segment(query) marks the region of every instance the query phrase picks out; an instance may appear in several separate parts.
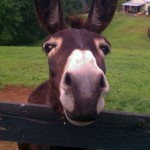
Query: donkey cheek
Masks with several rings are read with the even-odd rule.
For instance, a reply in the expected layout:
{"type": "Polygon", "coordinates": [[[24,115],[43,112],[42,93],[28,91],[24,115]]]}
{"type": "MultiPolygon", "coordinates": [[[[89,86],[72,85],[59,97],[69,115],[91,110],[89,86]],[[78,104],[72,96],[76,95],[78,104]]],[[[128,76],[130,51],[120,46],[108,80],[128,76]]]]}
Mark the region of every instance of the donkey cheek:
{"type": "Polygon", "coordinates": [[[100,96],[100,97],[97,104],[97,115],[98,113],[99,115],[100,111],[101,113],[104,108],[105,102],[102,96],[100,96]]]}
{"type": "Polygon", "coordinates": [[[64,91],[62,91],[60,96],[60,100],[62,104],[63,108],[69,112],[73,112],[74,111],[75,103],[73,96],[70,94],[66,94],[66,92],[64,91]]]}

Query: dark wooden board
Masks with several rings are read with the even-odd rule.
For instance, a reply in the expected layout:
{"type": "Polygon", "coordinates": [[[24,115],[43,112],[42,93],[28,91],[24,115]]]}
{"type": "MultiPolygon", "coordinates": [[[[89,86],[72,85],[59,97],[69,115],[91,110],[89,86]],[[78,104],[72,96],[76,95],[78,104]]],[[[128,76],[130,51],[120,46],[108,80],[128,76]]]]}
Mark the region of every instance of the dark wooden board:
{"type": "Polygon", "coordinates": [[[103,111],[99,116],[98,120],[94,124],[87,126],[83,127],[79,127],[72,125],[64,118],[63,118],[53,110],[46,106],[37,105],[29,104],[0,103],[0,140],[10,141],[14,141],[30,143],[45,144],[58,146],[75,147],[79,147],[100,148],[110,150],[150,150],[150,115],[146,115],[130,113],[117,112],[107,111],[103,111]]]}
{"type": "Polygon", "coordinates": [[[147,34],[148,32],[148,37],[150,40],[150,29],[149,27],[147,34]]]}

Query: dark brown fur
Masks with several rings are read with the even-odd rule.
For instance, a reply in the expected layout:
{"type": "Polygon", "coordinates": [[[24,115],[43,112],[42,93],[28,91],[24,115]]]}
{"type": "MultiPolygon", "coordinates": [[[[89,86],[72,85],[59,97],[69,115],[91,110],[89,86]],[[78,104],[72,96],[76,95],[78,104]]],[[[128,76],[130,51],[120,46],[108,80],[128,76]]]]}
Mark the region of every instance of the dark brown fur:
{"type": "MultiPolygon", "coordinates": [[[[33,91],[29,98],[29,103],[44,104],[48,105],[62,115],[64,115],[63,108],[61,103],[59,99],[60,95],[58,86],[60,82],[62,75],[67,59],[74,49],[80,49],[82,50],[87,49],[91,51],[97,62],[98,67],[105,73],[106,71],[104,59],[100,55],[98,52],[99,48],[95,46],[94,40],[95,38],[99,39],[99,43],[102,45],[104,40],[106,45],[110,45],[108,41],[103,37],[98,34],[103,31],[107,26],[110,22],[114,14],[115,9],[117,0],[93,0],[93,1],[87,21],[84,26],[82,21],[76,21],[79,19],[74,18],[73,26],[75,25],[77,29],[65,29],[66,27],[63,17],[63,13],[60,0],[35,0],[35,5],[37,16],[41,25],[51,34],[46,39],[44,43],[48,42],[52,38],[62,38],[63,42],[60,48],[55,55],[48,60],[49,68],[50,79],[43,83],[33,91]],[[85,29],[79,29],[83,27],[85,29]]],[[[44,145],[19,143],[19,150],[64,150],[62,149],[69,150],[95,150],[93,149],[71,148],[56,147],[44,145]]],[[[104,54],[108,54],[105,51],[104,54]]],[[[57,44],[57,41],[54,42],[57,44]]]]}

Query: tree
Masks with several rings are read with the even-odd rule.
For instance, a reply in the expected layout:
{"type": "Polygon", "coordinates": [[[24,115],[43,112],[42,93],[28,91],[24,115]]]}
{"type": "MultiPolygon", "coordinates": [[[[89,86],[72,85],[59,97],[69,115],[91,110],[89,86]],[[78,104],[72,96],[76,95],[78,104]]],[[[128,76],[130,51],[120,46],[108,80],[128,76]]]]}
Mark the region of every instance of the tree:
{"type": "Polygon", "coordinates": [[[62,3],[64,11],[65,16],[75,15],[81,12],[82,10],[82,4],[81,0],[63,0],[62,3]]]}
{"type": "Polygon", "coordinates": [[[18,2],[18,7],[15,7],[15,0],[1,0],[0,3],[0,11],[1,9],[0,18],[0,42],[4,43],[4,44],[8,42],[9,41],[13,40],[13,35],[16,35],[16,31],[13,29],[15,28],[19,27],[18,26],[23,20],[22,16],[20,14],[20,9],[22,6],[22,2],[18,2]]]}
{"type": "Polygon", "coordinates": [[[122,10],[122,4],[125,2],[130,0],[118,0],[117,8],[118,10],[122,10]]]}
{"type": "Polygon", "coordinates": [[[32,0],[1,0],[0,3],[0,45],[22,45],[33,41],[34,40],[38,39],[39,37],[42,33],[42,31],[39,26],[37,22],[36,18],[34,14],[34,7],[32,2],[30,1],[32,0]]]}
{"type": "MultiPolygon", "coordinates": [[[[43,30],[38,25],[34,10],[33,1],[29,0],[0,0],[0,45],[23,45],[27,43],[31,42],[37,39],[42,35],[44,34],[43,30]]],[[[82,12],[84,8],[82,6],[83,4],[81,0],[62,0],[63,7],[64,9],[64,13],[66,17],[66,18],[71,15],[76,15],[82,12]]],[[[88,1],[89,4],[91,0],[86,0],[85,0],[85,2],[88,1]]]]}

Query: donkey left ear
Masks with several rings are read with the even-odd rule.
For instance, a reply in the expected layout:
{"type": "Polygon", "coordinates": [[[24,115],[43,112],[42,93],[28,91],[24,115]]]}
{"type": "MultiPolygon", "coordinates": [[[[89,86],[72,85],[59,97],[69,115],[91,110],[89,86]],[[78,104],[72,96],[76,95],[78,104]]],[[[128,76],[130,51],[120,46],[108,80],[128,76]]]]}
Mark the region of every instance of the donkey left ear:
{"type": "Polygon", "coordinates": [[[37,16],[40,23],[50,34],[54,33],[65,28],[66,28],[65,23],[63,16],[63,13],[60,0],[34,0],[35,7],[37,16]]]}
{"type": "Polygon", "coordinates": [[[100,33],[108,26],[112,19],[116,8],[117,2],[119,0],[93,0],[89,14],[88,18],[85,24],[85,27],[84,28],[93,32],[100,33]]]}

